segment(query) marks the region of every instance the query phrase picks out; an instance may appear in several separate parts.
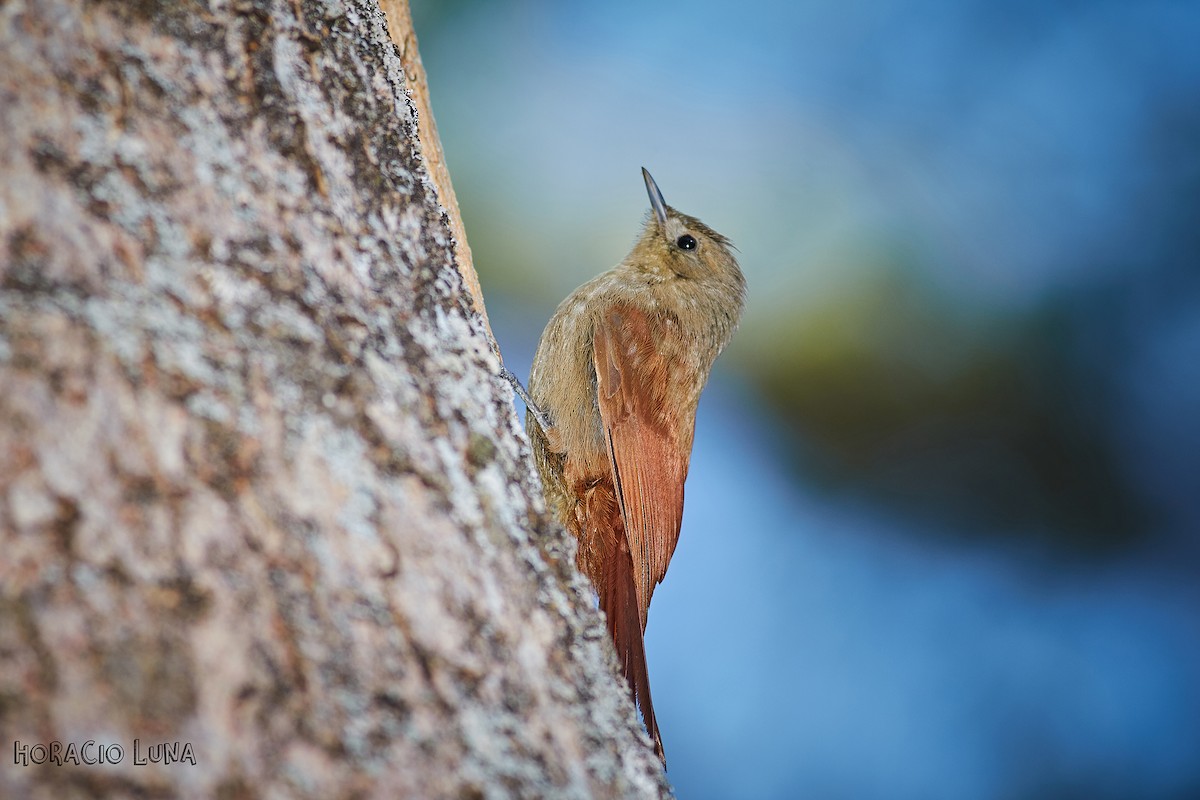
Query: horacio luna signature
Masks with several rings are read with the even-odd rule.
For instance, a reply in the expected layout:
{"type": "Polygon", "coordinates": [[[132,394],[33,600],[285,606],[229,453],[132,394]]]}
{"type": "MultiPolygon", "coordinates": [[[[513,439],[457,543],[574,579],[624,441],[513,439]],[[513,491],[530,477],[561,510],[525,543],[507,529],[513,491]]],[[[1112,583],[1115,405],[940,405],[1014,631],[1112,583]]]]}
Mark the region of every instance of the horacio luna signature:
{"type": "MultiPolygon", "coordinates": [[[[47,743],[24,743],[19,740],[14,741],[14,765],[21,766],[49,764],[60,766],[65,764],[80,765],[121,764],[125,758],[127,750],[118,743],[103,744],[90,739],[79,745],[73,742],[63,743],[57,740],[47,743]]],[[[162,742],[146,744],[135,737],[132,748],[132,764],[137,765],[185,763],[195,766],[197,762],[191,742],[162,742]]]]}

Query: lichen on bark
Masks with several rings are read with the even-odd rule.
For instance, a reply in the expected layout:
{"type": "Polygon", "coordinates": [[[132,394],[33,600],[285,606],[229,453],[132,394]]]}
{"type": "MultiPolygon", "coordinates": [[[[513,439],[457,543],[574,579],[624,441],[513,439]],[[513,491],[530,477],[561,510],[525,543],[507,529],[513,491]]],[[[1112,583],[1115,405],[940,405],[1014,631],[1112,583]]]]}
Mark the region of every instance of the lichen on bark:
{"type": "Polygon", "coordinates": [[[198,765],[6,766],[0,769],[0,796],[362,797],[659,796],[669,792],[619,679],[587,586],[571,566],[571,546],[548,518],[486,331],[455,268],[453,236],[427,171],[402,68],[381,12],[369,0],[197,0],[159,3],[10,0],[0,5],[0,627],[0,740],[26,742],[191,742],[198,765]]]}

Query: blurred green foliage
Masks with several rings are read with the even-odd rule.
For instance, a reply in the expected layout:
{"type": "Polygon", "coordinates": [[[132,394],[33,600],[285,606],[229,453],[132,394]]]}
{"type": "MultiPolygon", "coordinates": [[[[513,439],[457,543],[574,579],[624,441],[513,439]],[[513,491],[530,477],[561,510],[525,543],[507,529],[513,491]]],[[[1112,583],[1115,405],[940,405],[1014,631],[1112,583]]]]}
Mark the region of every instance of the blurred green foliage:
{"type": "Polygon", "coordinates": [[[862,493],[910,513],[937,519],[936,530],[1028,536],[1097,552],[1132,541],[1142,529],[1144,510],[1121,473],[1104,402],[1107,392],[1103,376],[1088,368],[1078,345],[1082,329],[1097,319],[1091,300],[1053,299],[1026,315],[983,320],[975,309],[969,319],[955,313],[913,277],[894,269],[799,314],[755,320],[737,343],[733,361],[758,385],[792,435],[789,459],[806,477],[841,491],[862,493]]]}

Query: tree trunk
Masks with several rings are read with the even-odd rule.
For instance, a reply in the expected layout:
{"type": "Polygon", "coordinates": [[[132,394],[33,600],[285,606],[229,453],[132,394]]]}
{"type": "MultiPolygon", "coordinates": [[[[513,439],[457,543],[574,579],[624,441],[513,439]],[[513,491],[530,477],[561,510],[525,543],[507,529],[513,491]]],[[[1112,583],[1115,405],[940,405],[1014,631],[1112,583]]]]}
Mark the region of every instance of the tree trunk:
{"type": "Polygon", "coordinates": [[[548,516],[481,314],[456,266],[450,223],[421,153],[437,143],[421,141],[398,52],[375,0],[0,0],[0,746],[0,797],[662,797],[666,781],[635,716],[588,586],[573,568],[573,546],[548,516]]]}

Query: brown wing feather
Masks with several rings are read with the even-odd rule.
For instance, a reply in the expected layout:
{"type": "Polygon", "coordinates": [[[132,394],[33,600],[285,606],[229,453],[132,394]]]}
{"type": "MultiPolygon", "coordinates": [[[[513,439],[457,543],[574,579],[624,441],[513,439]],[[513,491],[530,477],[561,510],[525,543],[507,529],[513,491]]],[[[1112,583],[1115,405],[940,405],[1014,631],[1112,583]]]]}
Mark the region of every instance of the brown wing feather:
{"type": "Polygon", "coordinates": [[[597,396],[617,495],[632,561],[641,628],[645,629],[649,604],[655,587],[663,578],[678,540],[694,418],[689,409],[677,409],[675,414],[664,413],[664,397],[678,376],[678,366],[666,354],[672,350],[663,339],[669,332],[655,327],[648,314],[630,307],[616,307],[598,321],[594,334],[594,360],[597,378],[597,396]]]}

